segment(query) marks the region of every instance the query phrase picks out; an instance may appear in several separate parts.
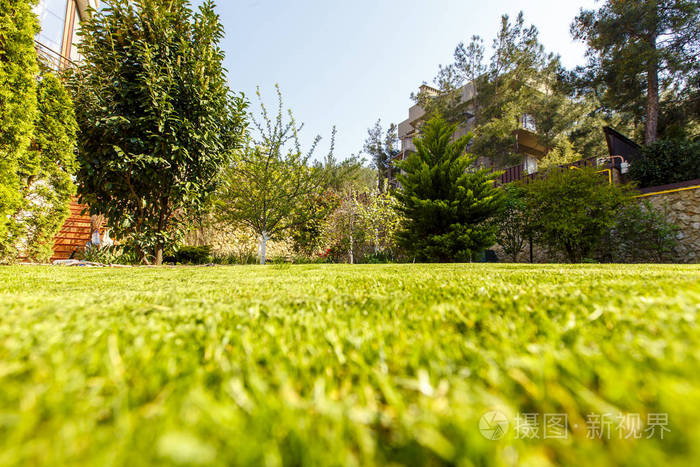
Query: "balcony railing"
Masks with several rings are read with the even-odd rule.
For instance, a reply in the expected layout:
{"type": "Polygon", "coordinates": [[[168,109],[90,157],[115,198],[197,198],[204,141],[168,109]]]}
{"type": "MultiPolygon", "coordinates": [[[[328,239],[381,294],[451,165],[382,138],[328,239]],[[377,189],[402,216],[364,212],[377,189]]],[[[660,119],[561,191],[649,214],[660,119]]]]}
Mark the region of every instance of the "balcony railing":
{"type": "Polygon", "coordinates": [[[35,40],[35,45],[39,59],[47,66],[54,71],[60,72],[72,67],[76,66],[76,63],[53,49],[35,40]]]}
{"type": "MultiPolygon", "coordinates": [[[[503,185],[518,181],[522,181],[526,183],[543,176],[543,173],[537,172],[528,174],[523,164],[522,164],[504,169],[498,170],[503,172],[498,179],[498,184],[503,185]]],[[[574,167],[578,168],[591,167],[598,167],[605,166],[608,168],[616,167],[615,162],[608,157],[600,158],[594,157],[592,158],[584,159],[568,164],[560,166],[561,168],[574,167]]]]}

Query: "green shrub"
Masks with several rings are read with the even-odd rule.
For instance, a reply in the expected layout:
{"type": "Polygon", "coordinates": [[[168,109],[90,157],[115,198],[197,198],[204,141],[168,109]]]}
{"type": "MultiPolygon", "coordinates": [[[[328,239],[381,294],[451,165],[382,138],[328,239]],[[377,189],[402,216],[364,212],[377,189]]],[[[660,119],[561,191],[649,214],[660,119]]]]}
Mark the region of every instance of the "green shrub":
{"type": "Polygon", "coordinates": [[[99,248],[89,246],[79,253],[79,259],[90,262],[105,264],[121,264],[123,265],[140,264],[140,256],[135,252],[124,246],[113,245],[113,246],[99,248]]]}
{"type": "Polygon", "coordinates": [[[17,255],[16,246],[16,214],[22,207],[20,167],[26,162],[34,132],[34,123],[38,115],[37,106],[37,80],[38,66],[34,38],[39,29],[37,18],[32,12],[33,2],[26,0],[16,1],[0,0],[0,261],[10,261],[17,255]]]}
{"type": "Polygon", "coordinates": [[[167,263],[182,264],[207,264],[212,262],[212,254],[210,246],[205,245],[203,246],[180,246],[177,250],[165,255],[164,260],[167,263]]]}
{"type": "Polygon", "coordinates": [[[633,203],[620,210],[617,216],[616,223],[611,233],[611,241],[613,257],[613,261],[618,262],[638,263],[643,262],[667,262],[675,260],[674,248],[678,244],[676,239],[679,227],[667,221],[664,212],[657,210],[648,200],[641,203],[633,203]]]}
{"type": "Polygon", "coordinates": [[[504,203],[504,210],[494,218],[494,224],[497,230],[497,240],[503,251],[512,262],[516,262],[519,254],[523,249],[530,234],[530,213],[525,196],[526,190],[521,184],[512,183],[502,187],[505,194],[504,203]]]}
{"type": "Polygon", "coordinates": [[[254,253],[246,252],[241,253],[215,254],[212,257],[212,263],[222,265],[249,265],[256,264],[260,261],[254,253]]]}
{"type": "Polygon", "coordinates": [[[655,143],[643,149],[641,158],[633,163],[630,168],[630,177],[637,182],[643,188],[681,182],[700,178],[700,141],[692,142],[688,140],[660,140],[655,143]]]}
{"type": "Polygon", "coordinates": [[[527,205],[532,215],[532,227],[535,239],[542,245],[554,251],[564,254],[570,262],[577,263],[591,257],[602,240],[614,225],[618,211],[622,207],[630,200],[631,190],[629,186],[608,185],[605,175],[590,168],[585,169],[563,169],[550,171],[547,176],[536,180],[526,186],[527,205]]]}

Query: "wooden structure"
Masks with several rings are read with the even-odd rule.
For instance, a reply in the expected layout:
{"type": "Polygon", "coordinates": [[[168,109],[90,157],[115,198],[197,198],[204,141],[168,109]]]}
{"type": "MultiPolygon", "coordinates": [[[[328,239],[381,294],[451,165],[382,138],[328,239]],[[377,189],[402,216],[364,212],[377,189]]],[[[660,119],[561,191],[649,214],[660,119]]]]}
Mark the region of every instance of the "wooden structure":
{"type": "Polygon", "coordinates": [[[87,206],[78,203],[77,198],[71,202],[70,209],[70,214],[60,231],[57,235],[54,243],[52,260],[63,259],[69,259],[76,252],[83,249],[91,239],[92,227],[91,218],[87,213],[87,206]]]}

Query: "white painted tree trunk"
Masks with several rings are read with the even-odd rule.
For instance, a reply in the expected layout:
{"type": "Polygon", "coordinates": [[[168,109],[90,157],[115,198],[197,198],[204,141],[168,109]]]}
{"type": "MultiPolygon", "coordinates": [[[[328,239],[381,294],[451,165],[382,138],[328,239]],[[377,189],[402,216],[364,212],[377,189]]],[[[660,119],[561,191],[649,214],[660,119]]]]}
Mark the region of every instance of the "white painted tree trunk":
{"type": "Polygon", "coordinates": [[[350,236],[349,261],[349,263],[354,265],[354,253],[353,249],[354,239],[352,233],[350,236]]]}
{"type": "Polygon", "coordinates": [[[260,262],[261,266],[266,264],[266,244],[267,242],[270,238],[267,232],[263,232],[260,236],[259,252],[260,262]]]}

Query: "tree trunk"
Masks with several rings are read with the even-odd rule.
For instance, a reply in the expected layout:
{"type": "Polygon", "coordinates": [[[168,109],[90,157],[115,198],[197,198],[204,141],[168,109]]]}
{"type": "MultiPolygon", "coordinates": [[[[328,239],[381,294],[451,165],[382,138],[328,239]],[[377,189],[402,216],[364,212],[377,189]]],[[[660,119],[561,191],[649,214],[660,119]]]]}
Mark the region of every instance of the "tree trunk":
{"type": "Polygon", "coordinates": [[[267,232],[263,231],[260,237],[259,251],[260,255],[260,264],[265,266],[266,262],[266,244],[267,242],[270,238],[267,232]]]}
{"type": "MultiPolygon", "coordinates": [[[[658,68],[658,64],[655,57],[648,62],[647,75],[647,100],[646,119],[645,144],[651,144],[655,142],[657,138],[658,129],[659,99],[658,68]]],[[[650,46],[652,50],[656,51],[656,37],[650,37],[650,46]]]]}
{"type": "Polygon", "coordinates": [[[353,245],[354,241],[352,233],[350,236],[349,259],[349,263],[351,264],[354,264],[354,258],[353,245]]]}
{"type": "Polygon", "coordinates": [[[155,259],[154,264],[157,266],[161,266],[163,263],[163,247],[164,246],[160,245],[156,248],[155,259]]]}

